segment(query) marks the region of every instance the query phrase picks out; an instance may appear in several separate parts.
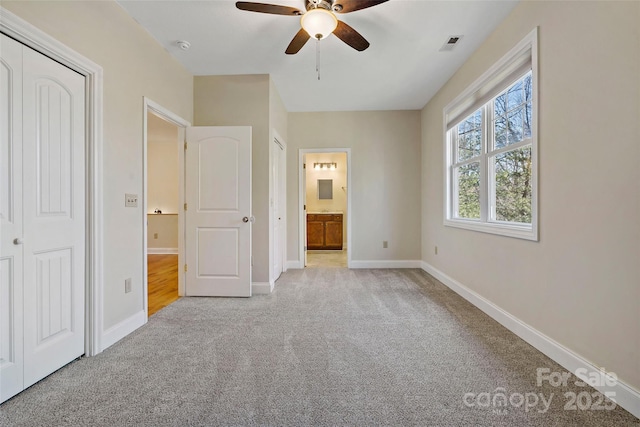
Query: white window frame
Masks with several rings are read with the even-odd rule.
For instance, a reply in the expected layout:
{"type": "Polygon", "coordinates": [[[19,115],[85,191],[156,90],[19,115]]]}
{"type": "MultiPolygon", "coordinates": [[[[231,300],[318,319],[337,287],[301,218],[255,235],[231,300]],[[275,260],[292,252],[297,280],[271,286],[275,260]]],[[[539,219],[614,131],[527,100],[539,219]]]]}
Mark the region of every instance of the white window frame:
{"type": "Polygon", "coordinates": [[[538,233],[538,106],[537,28],[536,28],[449,104],[443,110],[444,122],[443,126],[445,187],[444,196],[444,225],[476,231],[535,241],[539,240],[538,233]],[[493,111],[483,114],[482,145],[480,156],[457,163],[453,135],[456,131],[457,124],[479,109],[486,108],[486,104],[496,97],[527,73],[530,68],[532,77],[532,120],[531,137],[500,149],[494,150],[488,146],[487,136],[493,134],[492,119],[493,111]],[[493,179],[489,179],[494,157],[498,154],[531,145],[531,224],[516,223],[492,220],[490,209],[495,209],[495,203],[491,204],[493,179]],[[455,216],[457,200],[457,180],[454,176],[455,166],[480,161],[480,219],[459,218],[455,216]]]}

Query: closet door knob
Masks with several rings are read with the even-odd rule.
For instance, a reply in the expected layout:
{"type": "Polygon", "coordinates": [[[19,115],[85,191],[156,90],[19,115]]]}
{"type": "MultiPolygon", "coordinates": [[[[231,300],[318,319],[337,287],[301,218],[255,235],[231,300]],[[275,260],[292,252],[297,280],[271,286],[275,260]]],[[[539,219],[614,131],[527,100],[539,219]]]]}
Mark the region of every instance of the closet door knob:
{"type": "Polygon", "coordinates": [[[19,245],[23,244],[23,239],[19,238],[15,238],[13,241],[14,245],[19,245]]]}

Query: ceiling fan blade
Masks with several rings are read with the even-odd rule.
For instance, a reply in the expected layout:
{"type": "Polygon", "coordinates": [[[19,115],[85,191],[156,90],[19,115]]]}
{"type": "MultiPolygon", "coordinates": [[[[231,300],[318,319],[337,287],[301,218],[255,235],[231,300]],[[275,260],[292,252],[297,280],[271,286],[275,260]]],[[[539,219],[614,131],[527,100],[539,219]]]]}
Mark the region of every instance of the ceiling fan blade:
{"type": "Polygon", "coordinates": [[[236,7],[241,10],[271,14],[284,15],[295,16],[299,16],[303,14],[303,12],[293,7],[269,4],[238,1],[236,3],[236,7]]]}
{"type": "Polygon", "coordinates": [[[355,11],[371,7],[385,2],[389,0],[337,0],[333,5],[333,11],[337,13],[346,13],[355,11]]]}
{"type": "Polygon", "coordinates": [[[337,27],[333,33],[335,35],[344,42],[348,45],[355,49],[359,51],[363,51],[369,47],[370,43],[361,35],[355,30],[351,27],[342,21],[338,21],[337,27]]]}
{"type": "Polygon", "coordinates": [[[295,54],[300,51],[300,50],[306,43],[310,38],[308,34],[304,29],[300,29],[294,37],[287,48],[285,52],[287,54],[295,54]]]}

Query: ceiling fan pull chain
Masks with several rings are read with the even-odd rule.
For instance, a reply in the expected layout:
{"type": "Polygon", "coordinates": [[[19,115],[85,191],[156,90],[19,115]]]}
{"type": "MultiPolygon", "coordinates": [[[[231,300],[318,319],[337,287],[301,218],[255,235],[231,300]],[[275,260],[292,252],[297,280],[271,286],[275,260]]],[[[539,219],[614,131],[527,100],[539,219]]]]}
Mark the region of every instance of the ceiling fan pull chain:
{"type": "Polygon", "coordinates": [[[320,38],[317,38],[316,43],[316,69],[318,80],[320,80],[320,38]]]}

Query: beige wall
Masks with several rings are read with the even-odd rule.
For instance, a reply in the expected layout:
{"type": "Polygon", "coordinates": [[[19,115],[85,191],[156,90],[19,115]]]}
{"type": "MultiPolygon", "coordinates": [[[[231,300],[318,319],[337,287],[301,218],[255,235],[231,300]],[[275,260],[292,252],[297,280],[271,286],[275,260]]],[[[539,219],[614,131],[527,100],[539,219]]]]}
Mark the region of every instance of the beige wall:
{"type": "Polygon", "coordinates": [[[39,1],[2,1],[2,6],[103,67],[104,71],[104,147],[103,151],[104,225],[104,329],[108,328],[128,318],[143,309],[142,285],[143,281],[143,214],[141,205],[137,208],[124,208],[124,193],[142,194],[142,156],[143,96],[147,96],[187,120],[191,120],[193,103],[193,76],[176,61],[116,3],[111,1],[91,2],[39,1]],[[133,292],[124,294],[124,281],[132,277],[133,292]]]}
{"type": "Polygon", "coordinates": [[[347,180],[347,157],[346,153],[310,153],[306,155],[306,204],[308,213],[319,212],[343,212],[343,248],[346,248],[347,240],[347,190],[348,185],[347,180]],[[318,179],[333,179],[333,199],[329,200],[322,200],[318,199],[318,179]],[[315,162],[324,163],[336,163],[336,170],[315,170],[313,166],[315,162]]]}
{"type": "Polygon", "coordinates": [[[253,259],[252,282],[267,282],[269,278],[269,176],[270,128],[269,116],[270,102],[270,84],[268,75],[242,75],[238,76],[196,76],[194,80],[194,126],[252,126],[252,213],[255,217],[255,222],[252,227],[252,251],[253,259]]]}
{"type": "Polygon", "coordinates": [[[159,118],[152,113],[148,113],[147,160],[147,213],[154,213],[155,209],[160,209],[163,214],[177,213],[179,205],[179,169],[178,150],[183,145],[178,143],[178,127],[159,118]]]}
{"type": "Polygon", "coordinates": [[[621,380],[640,391],[640,167],[640,25],[640,2],[537,2],[523,1],[427,105],[422,112],[423,202],[423,260],[585,359],[618,375],[621,380]],[[485,234],[443,226],[443,107],[453,99],[536,26],[539,26],[539,153],[540,242],[533,242],[485,234]],[[435,244],[439,249],[438,255],[433,254],[435,244]]]}
{"type": "Polygon", "coordinates": [[[178,190],[179,184],[179,169],[178,150],[183,146],[178,141],[178,127],[159,118],[152,113],[148,113],[147,156],[147,211],[148,215],[147,230],[147,245],[151,253],[157,248],[178,250],[178,222],[179,194],[178,190]],[[156,209],[160,210],[162,214],[154,214],[156,209]]]}
{"type": "Polygon", "coordinates": [[[400,260],[420,260],[420,188],[420,111],[373,111],[366,112],[294,113],[289,113],[287,174],[288,260],[299,262],[299,190],[298,157],[299,149],[320,148],[351,148],[351,181],[348,186],[352,202],[352,236],[350,254],[353,261],[400,260]],[[382,248],[383,239],[390,243],[387,249],[382,248]]]}
{"type": "Polygon", "coordinates": [[[178,214],[152,214],[147,214],[148,226],[148,232],[147,239],[148,253],[174,253],[178,254],[179,241],[178,230],[178,214]],[[162,248],[162,252],[157,250],[162,248]],[[166,251],[171,249],[171,252],[166,251]]]}

